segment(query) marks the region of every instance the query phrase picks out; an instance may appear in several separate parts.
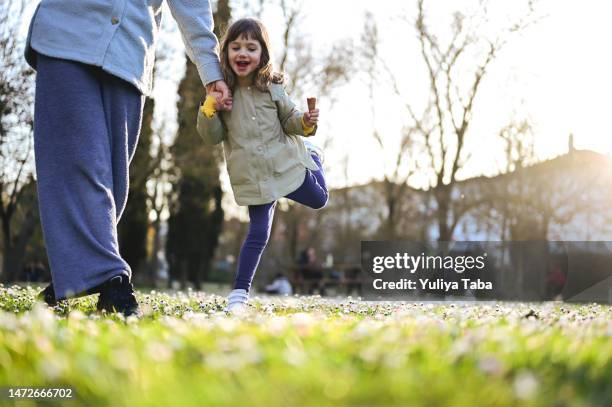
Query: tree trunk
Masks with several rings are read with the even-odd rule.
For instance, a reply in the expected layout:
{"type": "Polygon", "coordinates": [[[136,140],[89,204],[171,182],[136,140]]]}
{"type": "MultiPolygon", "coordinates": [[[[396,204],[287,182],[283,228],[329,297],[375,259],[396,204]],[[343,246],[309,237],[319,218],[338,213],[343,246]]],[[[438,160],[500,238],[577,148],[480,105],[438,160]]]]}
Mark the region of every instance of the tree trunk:
{"type": "Polygon", "coordinates": [[[18,234],[14,239],[11,235],[10,220],[7,220],[3,227],[4,255],[2,281],[8,283],[16,281],[19,275],[21,265],[22,265],[27,246],[34,232],[34,230],[38,222],[38,218],[36,215],[38,208],[36,201],[27,213],[18,234]]]}
{"type": "MultiPolygon", "coordinates": [[[[294,214],[289,214],[288,218],[289,222],[288,232],[289,236],[288,240],[289,244],[289,254],[293,263],[298,258],[299,250],[298,246],[299,236],[299,226],[300,222],[296,217],[292,216],[294,214]]],[[[292,209],[295,210],[295,208],[290,208],[289,213],[292,209]]]]}
{"type": "Polygon", "coordinates": [[[4,215],[2,219],[3,249],[4,247],[3,255],[4,253],[3,261],[2,278],[2,282],[6,283],[11,281],[14,271],[12,265],[9,261],[12,251],[11,242],[12,244],[10,222],[10,218],[4,215]]]}
{"type": "Polygon", "coordinates": [[[8,283],[13,282],[18,272],[17,267],[15,263],[15,257],[11,245],[6,239],[3,244],[4,248],[3,264],[2,277],[2,283],[8,283]]]}
{"type": "Polygon", "coordinates": [[[148,276],[152,284],[155,284],[161,265],[158,256],[161,246],[161,240],[160,229],[161,223],[160,218],[160,214],[156,212],[156,218],[152,225],[153,231],[153,240],[152,257],[150,263],[151,264],[148,276]]]}
{"type": "Polygon", "coordinates": [[[188,268],[189,266],[187,261],[181,261],[180,264],[180,289],[182,289],[183,290],[187,288],[188,274],[188,268]]]}
{"type": "Polygon", "coordinates": [[[435,197],[437,205],[437,209],[438,237],[438,241],[451,241],[453,232],[449,226],[449,221],[450,203],[452,187],[448,185],[439,186],[435,191],[435,197]]]}
{"type": "Polygon", "coordinates": [[[384,234],[384,238],[388,240],[394,240],[396,236],[395,229],[396,231],[396,210],[397,202],[394,189],[394,184],[386,178],[384,182],[388,213],[384,234]]]}

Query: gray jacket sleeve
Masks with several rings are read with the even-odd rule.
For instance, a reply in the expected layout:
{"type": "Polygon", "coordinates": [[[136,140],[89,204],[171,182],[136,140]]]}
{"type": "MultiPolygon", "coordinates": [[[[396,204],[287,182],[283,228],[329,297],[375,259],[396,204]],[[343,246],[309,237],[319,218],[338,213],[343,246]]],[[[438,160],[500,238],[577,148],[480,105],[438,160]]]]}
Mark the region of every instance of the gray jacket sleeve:
{"type": "Polygon", "coordinates": [[[216,36],[212,32],[214,25],[210,2],[210,0],[168,0],[168,5],[174,18],[178,24],[188,56],[196,66],[203,84],[207,84],[218,80],[222,80],[223,76],[221,72],[217,51],[218,43],[216,36]]]}
{"type": "MultiPolygon", "coordinates": [[[[276,102],[278,110],[278,115],[284,132],[288,135],[298,135],[305,136],[302,124],[302,119],[304,112],[299,110],[281,85],[273,84],[271,90],[272,96],[276,102]]],[[[308,137],[316,134],[317,126],[314,130],[308,137]]]]}
{"type": "Polygon", "coordinates": [[[227,133],[223,124],[219,117],[219,113],[215,114],[212,118],[207,118],[199,109],[197,119],[197,131],[202,138],[205,145],[215,145],[225,140],[227,136],[227,133]]]}

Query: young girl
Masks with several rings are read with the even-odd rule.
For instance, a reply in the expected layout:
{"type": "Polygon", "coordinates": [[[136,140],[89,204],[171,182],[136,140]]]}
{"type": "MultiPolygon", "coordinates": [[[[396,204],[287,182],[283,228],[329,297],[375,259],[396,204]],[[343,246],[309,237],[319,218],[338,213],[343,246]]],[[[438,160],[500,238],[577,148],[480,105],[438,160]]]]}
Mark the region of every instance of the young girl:
{"type": "Polygon", "coordinates": [[[220,94],[208,95],[198,114],[197,128],[205,143],[211,145],[223,142],[224,152],[231,184],[237,205],[248,205],[250,223],[248,233],[240,252],[234,288],[228,298],[228,311],[235,312],[245,307],[254,275],[262,253],[268,241],[277,199],[286,197],[314,209],[319,209],[327,205],[328,195],[321,160],[321,152],[308,142],[304,142],[300,136],[312,136],[316,133],[319,110],[314,108],[304,113],[299,111],[284,90],[282,74],[273,72],[267,31],[260,21],[248,18],[237,21],[230,26],[221,44],[221,67],[226,81],[232,92],[232,98],[219,105],[220,94]]]}

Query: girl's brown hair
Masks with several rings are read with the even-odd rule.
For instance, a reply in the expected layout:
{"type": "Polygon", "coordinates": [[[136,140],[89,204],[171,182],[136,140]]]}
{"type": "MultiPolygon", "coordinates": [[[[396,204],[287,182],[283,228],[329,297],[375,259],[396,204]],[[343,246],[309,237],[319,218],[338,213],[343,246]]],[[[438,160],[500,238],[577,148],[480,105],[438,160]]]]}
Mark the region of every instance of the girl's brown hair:
{"type": "Polygon", "coordinates": [[[255,72],[254,84],[260,91],[266,91],[271,83],[283,84],[284,80],[283,73],[274,72],[271,57],[269,37],[266,28],[259,20],[252,18],[243,18],[235,22],[229,27],[221,41],[221,47],[220,58],[222,73],[229,88],[233,90],[237,83],[236,75],[231,68],[228,55],[229,55],[228,49],[231,42],[242,36],[259,42],[261,46],[262,50],[260,62],[255,72]]]}

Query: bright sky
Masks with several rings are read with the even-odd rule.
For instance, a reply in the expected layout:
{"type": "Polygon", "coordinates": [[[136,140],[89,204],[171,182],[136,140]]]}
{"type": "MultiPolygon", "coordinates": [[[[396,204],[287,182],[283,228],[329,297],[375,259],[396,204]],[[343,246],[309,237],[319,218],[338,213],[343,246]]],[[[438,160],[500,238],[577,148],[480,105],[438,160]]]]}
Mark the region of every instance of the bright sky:
{"type": "MultiPolygon", "coordinates": [[[[576,147],[592,149],[607,154],[612,153],[612,131],[607,110],[612,92],[612,57],[609,51],[609,40],[612,36],[612,26],[609,22],[612,4],[598,0],[562,1],[545,0],[540,2],[538,13],[545,16],[538,24],[513,37],[492,66],[478,98],[467,146],[473,156],[461,175],[465,177],[483,174],[493,175],[500,169],[503,152],[496,133],[512,118],[529,117],[534,125],[537,150],[541,158],[550,157],[566,152],[569,133],[573,133],[576,147]]],[[[326,109],[324,89],[319,96],[323,117],[318,136],[323,144],[324,138],[332,138],[332,142],[326,153],[329,183],[333,186],[360,183],[382,177],[385,160],[390,160],[406,116],[402,102],[423,100],[423,85],[428,86],[420,67],[419,51],[412,26],[415,10],[412,2],[389,0],[376,3],[364,0],[308,0],[301,30],[313,43],[313,50],[324,50],[340,39],[351,38],[358,41],[362,31],[364,12],[371,11],[378,22],[383,57],[399,79],[405,98],[396,98],[383,77],[376,95],[376,126],[388,144],[388,152],[381,151],[371,136],[372,122],[365,83],[357,78],[338,91],[338,100],[331,111],[326,109]],[[343,162],[348,154],[348,181],[344,175],[343,162]]],[[[451,7],[462,7],[465,12],[477,2],[469,0],[449,2],[435,1],[430,9],[432,32],[445,34],[451,7]]],[[[262,18],[269,29],[274,43],[280,44],[282,26],[277,12],[267,11],[262,18]]],[[[492,16],[502,21],[519,10],[514,2],[493,2],[492,16]]],[[[172,81],[168,81],[158,89],[168,103],[162,109],[174,109],[175,101],[167,97],[172,81]]],[[[164,43],[179,50],[183,47],[177,34],[166,36],[164,43]]],[[[182,66],[178,57],[174,62],[179,78],[182,66]]],[[[242,17],[241,8],[234,8],[234,17],[242,17]]],[[[496,30],[495,21],[489,29],[496,30]]],[[[165,24],[172,23],[167,15],[165,24]]]]}
{"type": "MultiPolygon", "coordinates": [[[[608,19],[612,12],[612,5],[608,2],[592,0],[583,2],[571,1],[541,1],[540,12],[548,16],[521,35],[513,37],[491,69],[477,101],[468,147],[473,157],[462,176],[484,173],[495,173],[503,153],[497,141],[497,132],[512,116],[521,117],[528,115],[534,123],[537,148],[542,157],[550,157],[566,151],[568,134],[574,133],[576,146],[606,153],[612,153],[612,133],[607,111],[612,90],[612,57],[608,51],[612,28],[608,19]]],[[[367,8],[376,15],[384,48],[384,57],[397,75],[402,77],[404,94],[416,101],[424,99],[418,93],[427,78],[417,74],[420,61],[412,27],[405,20],[396,16],[408,15],[409,22],[414,19],[413,2],[389,1],[375,4],[366,1],[350,2],[352,13],[346,14],[348,1],[313,1],[310,9],[321,27],[333,27],[335,17],[344,13],[342,26],[345,32],[361,32],[360,17],[367,8]],[[317,13],[321,9],[325,9],[326,13],[317,13]]],[[[368,111],[352,101],[363,100],[362,90],[348,88],[344,102],[340,101],[333,113],[330,132],[345,140],[338,145],[351,145],[351,174],[356,182],[367,180],[369,176],[380,177],[380,172],[374,163],[380,163],[383,158],[374,159],[376,148],[370,137],[355,119],[357,113],[361,118],[368,111]]],[[[376,104],[382,107],[377,111],[379,131],[387,138],[395,138],[406,114],[394,104],[401,104],[388,93],[380,92],[376,104]]],[[[439,33],[444,32],[451,6],[472,5],[474,1],[436,2],[434,8],[430,8],[432,31],[439,33]]],[[[494,6],[514,8],[519,2],[491,2],[494,6]]],[[[494,10],[493,15],[503,20],[503,16],[517,10],[494,10]]]]}
{"type": "MultiPolygon", "coordinates": [[[[612,135],[609,111],[612,92],[612,58],[609,41],[612,36],[612,2],[599,0],[539,0],[538,13],[545,16],[538,24],[512,38],[492,66],[477,99],[466,147],[472,157],[459,177],[496,174],[503,165],[503,152],[497,132],[512,119],[529,118],[533,124],[537,149],[541,158],[550,158],[567,151],[568,134],[573,133],[576,147],[612,154],[612,135]]],[[[375,96],[377,129],[384,137],[386,150],[382,151],[372,138],[372,117],[365,83],[356,77],[347,85],[337,91],[337,101],[331,109],[324,99],[319,101],[322,117],[315,142],[321,145],[330,138],[325,161],[328,183],[333,187],[364,183],[383,176],[386,164],[391,158],[407,115],[401,105],[406,102],[418,104],[423,102],[428,84],[423,69],[412,23],[415,13],[415,2],[395,0],[304,0],[305,12],[300,29],[302,37],[312,42],[313,52],[324,52],[339,40],[350,38],[358,42],[363,29],[364,13],[369,12],[374,15],[378,24],[382,56],[398,78],[403,97],[397,99],[383,77],[375,96]]],[[[156,82],[156,124],[164,123],[167,133],[174,136],[176,125],[176,89],[184,69],[184,47],[170,14],[166,9],[159,47],[165,49],[166,61],[158,61],[158,71],[168,72],[156,82]]],[[[450,15],[459,7],[466,13],[478,5],[479,0],[426,0],[431,31],[442,36],[448,33],[450,15]]],[[[525,2],[519,0],[510,2],[491,1],[493,22],[487,29],[493,33],[525,2]]],[[[283,26],[279,10],[268,5],[262,18],[270,32],[273,43],[280,44],[283,26]]],[[[240,215],[230,193],[225,195],[227,208],[240,215]]],[[[234,5],[234,18],[244,17],[243,8],[234,5]]],[[[229,190],[228,178],[224,174],[224,187],[229,190]]],[[[33,0],[30,15],[38,1],[33,0]]],[[[24,38],[27,24],[24,20],[24,38]]]]}
{"type": "MultiPolygon", "coordinates": [[[[512,118],[529,117],[534,125],[537,149],[542,159],[566,152],[568,134],[573,132],[576,148],[586,148],[607,154],[612,154],[612,132],[608,112],[612,90],[612,55],[610,51],[612,3],[599,0],[567,1],[540,0],[538,12],[546,17],[520,35],[513,37],[492,66],[477,100],[472,125],[466,147],[473,155],[461,177],[484,174],[493,175],[500,169],[503,152],[496,133],[512,118]]],[[[383,176],[385,160],[390,160],[406,116],[401,104],[410,101],[417,103],[423,100],[424,87],[428,84],[423,72],[412,24],[415,12],[414,1],[389,0],[374,2],[367,0],[307,0],[300,31],[311,41],[315,52],[323,51],[339,40],[349,38],[358,41],[363,29],[363,17],[366,11],[372,12],[378,22],[382,56],[398,78],[404,97],[400,99],[394,96],[386,80],[382,77],[375,98],[377,120],[376,126],[387,142],[387,151],[381,151],[372,138],[372,121],[365,82],[357,78],[337,92],[337,101],[331,110],[326,102],[324,89],[319,96],[322,118],[316,142],[331,138],[332,143],[325,153],[329,184],[334,187],[365,182],[383,176]],[[343,163],[348,156],[348,180],[344,175],[343,163]]],[[[169,131],[175,126],[176,87],[184,69],[183,46],[170,14],[166,13],[159,46],[165,48],[170,58],[159,65],[169,73],[157,82],[156,97],[156,122],[166,121],[169,131]]],[[[432,31],[444,35],[447,31],[449,14],[459,7],[466,12],[479,1],[475,0],[437,1],[428,1],[432,31]]],[[[263,17],[274,43],[280,44],[282,27],[278,10],[268,7],[263,17]]],[[[519,2],[493,2],[492,15],[503,22],[507,15],[518,12],[519,2]]],[[[234,7],[234,18],[242,17],[244,12],[240,7],[234,7]]],[[[494,24],[488,28],[493,31],[497,28],[494,24]]]]}

